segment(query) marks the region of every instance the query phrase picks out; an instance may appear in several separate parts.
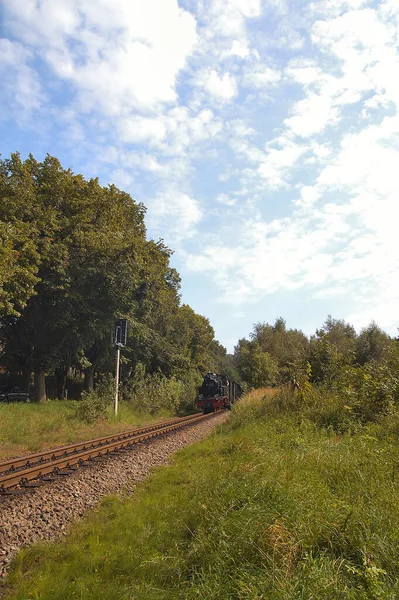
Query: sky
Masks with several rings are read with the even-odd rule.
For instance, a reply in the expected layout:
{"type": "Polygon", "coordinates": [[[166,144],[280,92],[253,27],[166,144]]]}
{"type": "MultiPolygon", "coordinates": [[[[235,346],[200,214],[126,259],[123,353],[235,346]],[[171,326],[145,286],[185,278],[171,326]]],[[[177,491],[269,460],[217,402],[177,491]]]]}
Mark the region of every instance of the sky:
{"type": "Polygon", "coordinates": [[[182,277],[182,301],[209,318],[219,340],[231,351],[239,338],[248,336],[254,323],[284,317],[289,327],[302,329],[309,336],[329,315],[347,320],[359,330],[374,319],[387,332],[395,336],[399,322],[399,0],[25,0],[0,0],[0,151],[4,159],[17,150],[25,158],[30,151],[40,161],[49,153],[57,157],[66,169],[116,185],[146,205],[148,237],[162,239],[175,251],[171,261],[182,277]]]}

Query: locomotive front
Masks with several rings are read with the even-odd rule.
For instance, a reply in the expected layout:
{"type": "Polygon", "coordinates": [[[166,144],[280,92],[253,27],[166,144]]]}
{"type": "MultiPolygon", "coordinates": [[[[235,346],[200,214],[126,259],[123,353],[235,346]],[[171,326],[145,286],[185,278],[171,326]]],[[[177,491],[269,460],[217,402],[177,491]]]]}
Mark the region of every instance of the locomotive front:
{"type": "Polygon", "coordinates": [[[231,408],[231,403],[229,389],[230,384],[225,375],[211,373],[207,373],[204,378],[203,385],[199,388],[199,392],[197,400],[197,407],[203,410],[204,414],[215,412],[219,410],[231,408]]]}

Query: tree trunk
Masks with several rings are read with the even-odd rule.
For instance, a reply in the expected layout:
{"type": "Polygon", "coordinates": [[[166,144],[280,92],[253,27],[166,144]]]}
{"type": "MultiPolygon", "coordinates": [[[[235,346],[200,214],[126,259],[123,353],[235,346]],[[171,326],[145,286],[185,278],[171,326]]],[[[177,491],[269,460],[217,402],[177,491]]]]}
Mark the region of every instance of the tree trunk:
{"type": "Polygon", "coordinates": [[[45,377],[45,373],[43,369],[36,369],[34,373],[34,396],[35,400],[41,403],[46,401],[46,390],[45,377]]]}
{"type": "Polygon", "coordinates": [[[57,398],[61,400],[65,398],[65,392],[67,377],[67,369],[60,367],[62,368],[56,369],[55,368],[55,373],[57,385],[57,398]]]}
{"type": "Polygon", "coordinates": [[[22,370],[23,382],[24,389],[28,392],[30,392],[31,382],[31,367],[29,366],[24,366],[22,370]]]}
{"type": "Polygon", "coordinates": [[[85,369],[85,374],[84,387],[85,391],[89,392],[93,391],[94,385],[94,377],[95,367],[92,365],[85,369]]]}

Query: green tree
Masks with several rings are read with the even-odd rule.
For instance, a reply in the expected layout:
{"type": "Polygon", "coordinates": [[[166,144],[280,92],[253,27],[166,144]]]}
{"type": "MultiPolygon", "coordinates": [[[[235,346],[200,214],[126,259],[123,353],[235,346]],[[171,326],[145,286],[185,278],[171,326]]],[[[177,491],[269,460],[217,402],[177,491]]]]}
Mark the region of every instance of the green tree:
{"type": "Polygon", "coordinates": [[[35,285],[38,281],[37,275],[40,261],[38,231],[34,220],[28,221],[27,216],[35,217],[33,186],[28,170],[21,161],[19,155],[15,154],[9,160],[0,160],[0,317],[9,316],[19,316],[21,311],[25,307],[28,300],[34,293],[35,285]]]}
{"type": "Polygon", "coordinates": [[[330,344],[334,346],[339,353],[351,359],[354,357],[356,346],[356,332],[353,326],[347,323],[342,319],[334,319],[330,314],[320,329],[316,331],[316,340],[319,338],[326,338],[330,344]]]}
{"type": "Polygon", "coordinates": [[[252,387],[265,387],[277,385],[279,372],[279,367],[277,362],[270,353],[262,351],[260,344],[256,341],[249,341],[241,338],[236,347],[235,352],[238,370],[241,376],[242,380],[252,387]]]}
{"type": "Polygon", "coordinates": [[[147,240],[144,222],[145,207],[114,186],[101,186],[97,179],[86,180],[81,176],[64,169],[56,158],[48,156],[41,163],[30,156],[23,162],[17,153],[8,160],[0,162],[0,191],[2,202],[0,209],[0,237],[4,241],[0,255],[0,266],[3,270],[0,280],[1,333],[2,363],[10,373],[23,373],[27,387],[33,370],[36,400],[44,400],[46,396],[46,374],[56,375],[59,398],[63,396],[67,374],[71,366],[85,373],[85,390],[92,391],[96,374],[113,373],[114,357],[110,338],[116,319],[123,317],[128,319],[129,342],[122,354],[123,378],[129,382],[141,372],[140,380],[155,386],[160,383],[176,396],[176,389],[183,395],[197,384],[201,373],[221,367],[227,351],[214,339],[214,331],[207,318],[195,313],[189,306],[180,304],[180,276],[170,265],[171,250],[161,241],[147,240]]]}
{"type": "Polygon", "coordinates": [[[97,180],[85,181],[83,177],[63,169],[57,159],[49,156],[40,164],[31,157],[23,163],[18,155],[14,155],[7,165],[7,176],[2,179],[3,195],[14,194],[15,206],[14,212],[27,224],[33,222],[40,261],[34,292],[19,318],[3,320],[3,332],[8,360],[15,358],[16,340],[23,340],[23,346],[18,351],[18,362],[24,363],[27,371],[33,370],[35,375],[35,396],[37,400],[45,399],[45,373],[73,360],[84,352],[88,361],[93,365],[91,351],[102,346],[106,333],[108,342],[111,325],[115,318],[131,308],[137,283],[136,256],[140,256],[140,249],[145,243],[144,208],[114,186],[102,188],[97,180]],[[30,193],[19,194],[20,188],[30,193]],[[29,202],[25,202],[26,194],[29,202]]]}
{"type": "Polygon", "coordinates": [[[290,365],[295,362],[302,362],[306,365],[306,358],[308,353],[309,341],[302,331],[295,329],[287,329],[285,320],[281,317],[278,317],[273,326],[268,323],[256,323],[250,336],[251,340],[258,343],[262,352],[268,353],[278,365],[279,369],[279,382],[285,382],[290,379],[290,365]]]}
{"type": "Polygon", "coordinates": [[[358,363],[362,365],[369,362],[379,362],[384,359],[388,350],[394,343],[391,337],[387,334],[373,321],[368,326],[362,329],[356,340],[356,358],[358,363]]]}

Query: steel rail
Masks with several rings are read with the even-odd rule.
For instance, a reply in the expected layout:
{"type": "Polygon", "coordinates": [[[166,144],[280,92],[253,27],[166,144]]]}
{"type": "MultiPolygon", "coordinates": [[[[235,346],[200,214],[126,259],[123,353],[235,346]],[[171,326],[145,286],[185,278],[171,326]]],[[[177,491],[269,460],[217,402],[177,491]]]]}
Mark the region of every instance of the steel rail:
{"type": "Polygon", "coordinates": [[[5,473],[0,473],[0,492],[4,492],[21,485],[27,485],[35,479],[40,483],[40,478],[57,472],[84,464],[91,459],[115,453],[119,450],[124,450],[138,443],[181,428],[189,424],[204,420],[213,415],[204,415],[200,414],[175,420],[145,428],[132,431],[130,436],[122,436],[118,439],[113,439],[117,436],[109,436],[98,439],[99,444],[87,447],[93,440],[85,444],[70,445],[65,448],[80,446],[80,450],[75,451],[63,456],[56,456],[52,459],[36,463],[21,469],[10,469],[5,473]]]}

